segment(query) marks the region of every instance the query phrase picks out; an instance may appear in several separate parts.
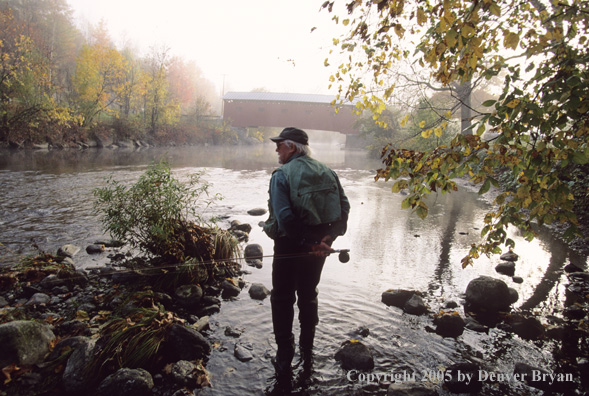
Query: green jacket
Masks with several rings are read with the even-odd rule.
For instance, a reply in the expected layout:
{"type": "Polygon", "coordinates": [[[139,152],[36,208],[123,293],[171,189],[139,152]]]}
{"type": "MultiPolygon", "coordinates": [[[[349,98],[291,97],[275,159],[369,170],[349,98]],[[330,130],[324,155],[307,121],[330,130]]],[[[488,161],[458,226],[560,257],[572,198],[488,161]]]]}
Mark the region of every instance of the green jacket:
{"type": "Polygon", "coordinates": [[[331,169],[324,164],[310,157],[303,155],[297,155],[273,172],[270,190],[269,211],[270,215],[264,226],[264,231],[273,239],[285,236],[303,241],[314,243],[328,233],[334,237],[344,234],[350,206],[336,175],[331,169]],[[288,201],[279,195],[288,190],[288,201]],[[285,183],[287,188],[278,192],[285,183]],[[280,213],[274,213],[277,207],[280,213]]]}

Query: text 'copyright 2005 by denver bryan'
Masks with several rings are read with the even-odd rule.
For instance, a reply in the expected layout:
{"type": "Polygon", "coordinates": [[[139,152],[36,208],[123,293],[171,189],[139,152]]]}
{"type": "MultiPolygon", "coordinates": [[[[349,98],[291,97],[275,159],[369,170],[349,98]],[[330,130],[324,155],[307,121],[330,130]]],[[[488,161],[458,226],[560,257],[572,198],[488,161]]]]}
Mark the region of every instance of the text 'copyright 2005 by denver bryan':
{"type": "Polygon", "coordinates": [[[352,382],[371,384],[386,382],[423,382],[438,383],[452,380],[469,384],[473,381],[484,382],[488,381],[493,382],[501,382],[518,381],[525,382],[529,381],[536,382],[544,382],[550,385],[559,382],[572,382],[573,378],[572,374],[550,373],[538,370],[533,370],[528,373],[509,373],[495,372],[484,370],[480,370],[473,372],[469,372],[458,370],[423,370],[420,372],[404,371],[374,372],[366,373],[355,370],[350,370],[346,375],[347,379],[352,382]]]}

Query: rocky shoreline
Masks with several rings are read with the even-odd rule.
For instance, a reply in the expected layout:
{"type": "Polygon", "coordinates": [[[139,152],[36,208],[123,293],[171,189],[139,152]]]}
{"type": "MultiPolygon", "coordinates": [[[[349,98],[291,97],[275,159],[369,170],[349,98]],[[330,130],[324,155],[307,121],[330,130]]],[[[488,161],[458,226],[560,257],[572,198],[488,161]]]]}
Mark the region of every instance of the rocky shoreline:
{"type": "MultiPolygon", "coordinates": [[[[81,247],[70,245],[61,246],[55,254],[43,254],[29,258],[13,268],[3,268],[0,277],[0,337],[3,345],[0,355],[0,362],[5,378],[0,395],[19,396],[65,394],[69,395],[88,394],[177,396],[191,394],[188,390],[210,385],[205,365],[213,345],[207,338],[210,315],[219,312],[222,301],[228,301],[239,295],[245,285],[242,275],[248,272],[235,262],[166,264],[130,256],[117,241],[97,241],[85,248],[89,255],[107,252],[110,262],[103,266],[86,271],[75,269],[74,260],[81,247]]],[[[261,267],[262,247],[251,243],[244,250],[244,259],[251,267],[261,267]]],[[[230,230],[238,240],[247,241],[251,226],[234,221],[230,230]]],[[[262,285],[250,285],[249,295],[254,299],[264,299],[270,292],[262,285]]],[[[238,359],[248,361],[248,349],[236,347],[235,354],[238,359]]]]}

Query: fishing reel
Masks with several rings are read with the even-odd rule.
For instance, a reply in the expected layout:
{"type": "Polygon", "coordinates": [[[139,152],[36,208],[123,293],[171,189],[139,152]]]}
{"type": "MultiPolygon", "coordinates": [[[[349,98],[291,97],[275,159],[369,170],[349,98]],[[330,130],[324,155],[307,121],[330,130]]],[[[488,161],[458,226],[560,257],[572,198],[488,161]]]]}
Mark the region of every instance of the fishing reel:
{"type": "Polygon", "coordinates": [[[338,252],[339,253],[338,258],[341,263],[346,263],[350,260],[350,256],[349,253],[350,249],[341,249],[337,250],[334,250],[334,252],[338,252]]]}

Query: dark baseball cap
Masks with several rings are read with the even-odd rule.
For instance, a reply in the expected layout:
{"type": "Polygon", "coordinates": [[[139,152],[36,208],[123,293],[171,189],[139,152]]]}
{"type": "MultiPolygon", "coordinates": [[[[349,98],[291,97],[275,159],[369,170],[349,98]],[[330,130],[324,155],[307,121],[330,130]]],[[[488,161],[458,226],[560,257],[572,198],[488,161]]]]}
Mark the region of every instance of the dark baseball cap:
{"type": "Polygon", "coordinates": [[[288,127],[283,129],[279,136],[270,138],[273,141],[277,143],[286,140],[290,140],[304,145],[308,145],[308,135],[303,130],[296,128],[292,127],[288,127]]]}

